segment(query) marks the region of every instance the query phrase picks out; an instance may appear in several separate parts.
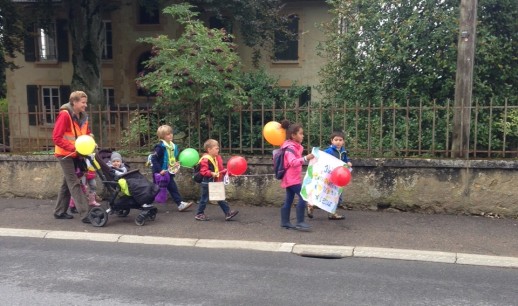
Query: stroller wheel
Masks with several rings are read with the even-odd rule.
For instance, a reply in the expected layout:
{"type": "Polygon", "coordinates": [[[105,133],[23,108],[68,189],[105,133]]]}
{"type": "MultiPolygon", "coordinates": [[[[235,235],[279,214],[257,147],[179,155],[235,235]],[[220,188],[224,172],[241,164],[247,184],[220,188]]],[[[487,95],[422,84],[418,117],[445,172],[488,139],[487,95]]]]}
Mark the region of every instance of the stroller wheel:
{"type": "Polygon", "coordinates": [[[124,217],[128,216],[129,212],[130,214],[130,209],[123,209],[119,211],[118,212],[117,216],[120,217],[124,217]]]}
{"type": "Polygon", "coordinates": [[[101,227],[105,225],[107,223],[108,219],[108,214],[102,208],[98,207],[95,207],[90,210],[88,214],[91,221],[91,224],[95,227],[101,227]]]}
{"type": "Polygon", "coordinates": [[[144,225],[146,220],[146,216],[142,214],[139,214],[135,219],[135,224],[139,226],[143,226],[144,225]]]}

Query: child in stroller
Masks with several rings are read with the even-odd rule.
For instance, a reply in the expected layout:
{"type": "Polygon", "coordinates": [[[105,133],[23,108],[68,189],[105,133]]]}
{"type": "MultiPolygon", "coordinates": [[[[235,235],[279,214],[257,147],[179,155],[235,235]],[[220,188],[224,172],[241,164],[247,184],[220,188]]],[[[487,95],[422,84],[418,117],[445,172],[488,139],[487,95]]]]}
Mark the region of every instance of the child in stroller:
{"type": "MultiPolygon", "coordinates": [[[[157,208],[152,205],[155,197],[159,190],[158,186],[151,182],[137,170],[129,170],[129,165],[125,164],[128,171],[122,174],[115,173],[116,169],[112,169],[108,164],[111,159],[112,151],[108,150],[100,150],[94,157],[94,164],[100,179],[110,194],[109,201],[109,207],[106,211],[101,208],[93,208],[90,212],[90,217],[92,225],[97,226],[104,226],[108,219],[108,214],[115,214],[120,217],[126,217],[129,213],[131,209],[138,209],[141,211],[135,219],[135,223],[140,226],[144,225],[147,220],[155,221],[157,212],[157,208]]],[[[112,153],[121,156],[116,151],[112,153]]]]}

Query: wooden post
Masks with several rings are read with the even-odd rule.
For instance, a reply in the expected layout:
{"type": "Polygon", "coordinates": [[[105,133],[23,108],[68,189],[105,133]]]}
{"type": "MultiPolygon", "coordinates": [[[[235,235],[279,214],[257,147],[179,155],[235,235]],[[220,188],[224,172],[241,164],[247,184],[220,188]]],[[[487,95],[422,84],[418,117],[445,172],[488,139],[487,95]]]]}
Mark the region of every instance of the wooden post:
{"type": "Polygon", "coordinates": [[[458,50],[455,91],[454,116],[454,127],[452,133],[452,147],[451,156],[468,158],[469,150],[470,128],[470,124],[472,97],[473,70],[475,51],[477,8],[478,0],[461,0],[460,9],[460,25],[458,43],[458,50]]]}

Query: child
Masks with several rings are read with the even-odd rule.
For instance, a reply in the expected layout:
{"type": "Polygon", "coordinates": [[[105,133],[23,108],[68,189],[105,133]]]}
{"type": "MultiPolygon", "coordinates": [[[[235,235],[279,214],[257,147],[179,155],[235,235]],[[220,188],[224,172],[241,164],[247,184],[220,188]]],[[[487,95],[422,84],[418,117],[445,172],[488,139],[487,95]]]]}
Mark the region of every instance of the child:
{"type": "MultiPolygon", "coordinates": [[[[344,147],[344,133],[336,131],[331,134],[330,141],[331,139],[331,145],[323,152],[325,152],[341,160],[346,163],[350,167],[352,167],[352,163],[350,161],[348,157],[347,152],[344,147]]],[[[341,220],[345,218],[344,216],[343,216],[336,213],[328,215],[328,219],[333,220],[341,220]]],[[[311,218],[313,217],[313,207],[308,205],[308,217],[311,218]]],[[[338,202],[338,206],[341,207],[342,198],[341,195],[338,202]]]]}
{"type": "MultiPolygon", "coordinates": [[[[87,169],[87,170],[85,174],[84,179],[88,188],[88,197],[89,205],[97,207],[101,205],[97,202],[97,195],[96,190],[97,192],[95,177],[96,179],[96,173],[94,168],[89,159],[86,159],[87,169]]],[[[92,154],[91,158],[94,158],[94,155],[92,154]]]]}
{"type": "Polygon", "coordinates": [[[123,163],[122,161],[122,157],[120,153],[114,151],[111,155],[110,160],[107,165],[110,166],[115,177],[115,179],[117,179],[122,175],[127,172],[127,168],[126,167],[123,163]]]}
{"type": "MultiPolygon", "coordinates": [[[[170,175],[170,179],[167,188],[173,200],[177,205],[180,212],[184,211],[190,207],[194,202],[184,202],[179,192],[178,188],[174,179],[176,171],[179,169],[179,163],[177,162],[178,154],[178,148],[173,142],[173,130],[171,126],[167,125],[162,125],[157,130],[157,136],[161,142],[155,145],[153,154],[151,156],[151,161],[153,177],[157,174],[164,176],[168,171],[170,175]]],[[[155,184],[157,184],[156,180],[153,178],[155,184]]]]}
{"type": "Polygon", "coordinates": [[[281,209],[281,227],[288,229],[295,229],[305,231],[310,230],[310,225],[304,222],[304,216],[306,208],[306,203],[303,199],[300,193],[302,185],[302,165],[315,157],[312,153],[302,157],[303,148],[301,144],[304,137],[303,129],[301,125],[296,123],[292,124],[287,120],[281,121],[281,127],[285,129],[287,138],[282,145],[280,149],[291,149],[285,151],[284,160],[284,164],[287,169],[285,174],[281,181],[281,187],[286,189],[286,198],[281,209]],[[296,208],[297,225],[293,226],[290,222],[290,211],[295,195],[299,198],[296,208]]]}
{"type": "MultiPolygon", "coordinates": [[[[213,139],[208,139],[204,144],[204,149],[206,152],[200,160],[200,174],[203,176],[203,180],[201,184],[201,196],[197,212],[194,219],[201,221],[208,221],[210,220],[204,213],[209,197],[208,183],[222,181],[223,179],[223,174],[227,171],[224,167],[222,159],[219,153],[219,143],[213,139]]],[[[225,215],[225,220],[229,221],[238,214],[238,211],[231,211],[227,201],[218,201],[218,203],[225,215]]]]}

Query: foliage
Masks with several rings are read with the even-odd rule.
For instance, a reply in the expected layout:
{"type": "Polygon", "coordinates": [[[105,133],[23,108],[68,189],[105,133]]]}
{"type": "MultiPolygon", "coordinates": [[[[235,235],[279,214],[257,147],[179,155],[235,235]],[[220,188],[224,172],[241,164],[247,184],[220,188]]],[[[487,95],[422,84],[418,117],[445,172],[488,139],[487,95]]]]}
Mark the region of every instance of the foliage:
{"type": "MultiPolygon", "coordinates": [[[[444,107],[454,98],[459,6],[458,1],[414,0],[380,2],[373,0],[358,0],[348,1],[330,0],[332,20],[322,25],[326,32],[326,39],[319,47],[320,54],[329,58],[329,63],[320,72],[325,105],[341,105],[353,109],[357,106],[374,106],[374,111],[360,115],[349,111],[340,120],[354,124],[360,133],[357,137],[371,136],[372,142],[368,144],[357,143],[359,148],[368,150],[381,144],[392,145],[404,151],[410,148],[418,149],[427,144],[442,149],[448,149],[451,139],[451,118],[445,117],[438,112],[434,115],[416,113],[412,108],[424,105],[431,107],[444,107]],[[375,109],[385,105],[406,106],[410,111],[397,117],[388,126],[373,124],[383,118],[382,112],[375,109]],[[448,121],[438,127],[435,135],[426,134],[429,127],[438,119],[437,115],[448,121]],[[408,139],[415,139],[406,143],[398,143],[397,139],[408,139]]],[[[473,100],[480,101],[480,105],[488,105],[490,98],[501,101],[508,97],[510,105],[518,104],[518,49],[517,24],[518,2],[510,0],[480,0],[479,11],[473,91],[473,100]]],[[[490,120],[488,112],[482,111],[475,137],[487,140],[487,129],[482,122],[495,124],[498,120],[497,113],[490,120]]],[[[502,136],[493,125],[492,145],[497,146],[502,136]]]]}

